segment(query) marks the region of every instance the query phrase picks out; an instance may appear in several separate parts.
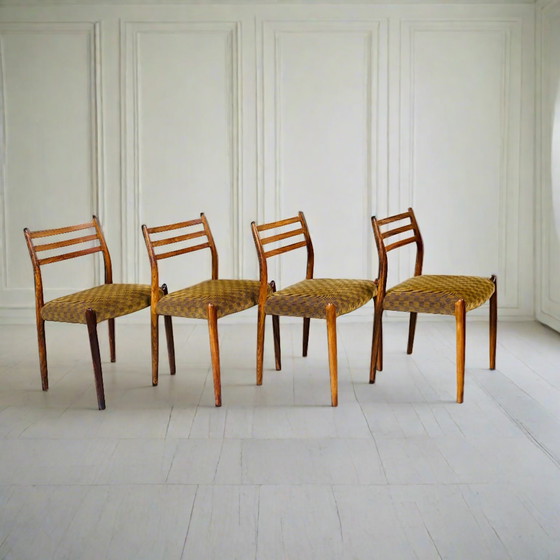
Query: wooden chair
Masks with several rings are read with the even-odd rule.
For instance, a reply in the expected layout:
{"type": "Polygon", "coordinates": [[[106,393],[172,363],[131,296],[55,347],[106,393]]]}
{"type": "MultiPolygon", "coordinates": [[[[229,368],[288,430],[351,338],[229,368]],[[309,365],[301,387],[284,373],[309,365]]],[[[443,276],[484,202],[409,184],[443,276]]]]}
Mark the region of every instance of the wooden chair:
{"type": "Polygon", "coordinates": [[[265,324],[265,315],[272,315],[273,319],[276,362],[276,369],[281,370],[280,340],[278,329],[278,316],[303,317],[303,356],[307,356],[310,318],[326,319],[327,329],[331,393],[331,405],[338,406],[338,385],[336,317],[348,313],[364,305],[376,295],[376,282],[368,280],[344,279],[313,279],[314,253],[311,238],[303,212],[299,212],[297,216],[279,221],[258,225],[252,221],[252,231],[259,259],[260,275],[260,286],[257,331],[257,385],[262,385],[265,324]],[[279,291],[269,290],[267,259],[300,248],[305,248],[307,252],[307,265],[305,279],[279,291]],[[267,250],[265,246],[279,241],[280,246],[267,250]],[[292,242],[286,245],[280,243],[287,240],[292,242]],[[275,230],[271,236],[271,230],[275,230]]]}
{"type": "Polygon", "coordinates": [[[218,255],[212,234],[205,215],[201,213],[197,219],[149,228],[144,224],[142,228],[151,266],[151,310],[152,342],[152,381],[155,386],[158,382],[158,367],[159,347],[158,318],[162,314],[165,318],[171,375],[175,373],[175,361],[172,325],[172,316],[206,319],[208,323],[213,374],[215,406],[221,406],[221,377],[217,322],[218,318],[250,308],[257,304],[260,286],[257,280],[218,279],[218,255]],[[208,248],[211,252],[212,264],[211,279],[168,294],[165,283],[160,290],[159,283],[158,260],[174,257],[208,248]],[[158,252],[161,248],[165,248],[164,252],[158,252]],[[161,234],[169,235],[164,238],[161,234]],[[197,244],[192,244],[195,239],[197,244]]]}
{"type": "Polygon", "coordinates": [[[381,219],[373,216],[371,220],[379,257],[379,273],[374,325],[374,335],[370,376],[370,383],[375,383],[376,369],[382,370],[382,314],[384,310],[404,311],[410,313],[407,353],[412,354],[417,317],[418,312],[450,315],[454,315],[456,320],[456,355],[457,403],[463,403],[465,362],[465,321],[467,312],[480,306],[489,300],[490,316],[490,369],[495,370],[497,319],[497,280],[495,275],[488,278],[471,276],[429,275],[422,274],[423,256],[423,242],[413,210],[409,208],[407,212],[381,219]],[[414,276],[386,290],[388,267],[387,253],[409,244],[416,244],[416,255],[414,276]],[[401,235],[400,239],[394,237],[401,235]]]}
{"type": "Polygon", "coordinates": [[[36,313],[40,367],[43,391],[48,391],[48,375],[45,330],[45,321],[51,321],[86,324],[88,328],[99,410],[105,409],[105,401],[101,362],[97,331],[97,323],[108,320],[110,355],[111,363],[116,361],[115,344],[115,318],[143,309],[150,305],[150,286],[133,284],[113,284],[112,279],[112,268],[110,256],[98,219],[93,215],[92,222],[60,228],[32,232],[27,227],[23,230],[33,265],[34,275],[36,313]],[[101,252],[104,264],[104,284],[55,299],[45,303],[44,299],[41,266],[101,252]],[[45,239],[53,236],[62,237],[57,242],[40,243],[45,239]],[[50,256],[42,257],[45,250],[50,256]]]}

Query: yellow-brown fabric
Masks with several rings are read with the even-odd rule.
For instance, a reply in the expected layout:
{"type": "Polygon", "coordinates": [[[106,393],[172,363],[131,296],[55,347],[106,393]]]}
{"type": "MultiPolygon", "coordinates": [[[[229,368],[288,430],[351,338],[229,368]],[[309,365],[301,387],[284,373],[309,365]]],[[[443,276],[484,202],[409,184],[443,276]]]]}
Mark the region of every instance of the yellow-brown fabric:
{"type": "Polygon", "coordinates": [[[179,316],[183,317],[208,319],[207,306],[211,303],[216,306],[218,318],[223,316],[250,308],[258,303],[260,282],[255,280],[240,280],[219,279],[205,281],[181,290],[176,291],[160,299],[156,308],[157,313],[161,315],[179,316]]]}
{"type": "Polygon", "coordinates": [[[119,317],[145,308],[150,305],[150,286],[134,284],[104,284],[99,286],[55,299],[46,303],[41,310],[41,315],[44,321],[52,321],[74,323],[86,323],[85,313],[88,308],[95,310],[98,323],[108,319],[119,317]]]}
{"type": "Polygon", "coordinates": [[[453,315],[455,311],[455,303],[462,298],[465,302],[467,312],[485,303],[494,293],[495,285],[489,278],[469,276],[433,275],[420,275],[409,279],[393,287],[386,293],[383,304],[383,308],[389,310],[453,315]]]}
{"type": "Polygon", "coordinates": [[[318,318],[326,319],[326,305],[330,303],[335,304],[337,316],[348,313],[364,305],[375,296],[377,289],[376,283],[369,280],[343,279],[308,279],[292,285],[271,295],[266,301],[265,312],[272,315],[318,318]]]}

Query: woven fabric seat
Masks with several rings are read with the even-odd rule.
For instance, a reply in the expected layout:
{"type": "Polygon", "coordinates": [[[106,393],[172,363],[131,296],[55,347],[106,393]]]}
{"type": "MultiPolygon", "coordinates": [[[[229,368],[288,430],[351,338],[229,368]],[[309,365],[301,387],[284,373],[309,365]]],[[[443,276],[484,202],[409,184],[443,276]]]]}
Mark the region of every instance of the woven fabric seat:
{"type": "Polygon", "coordinates": [[[266,301],[265,310],[266,314],[275,315],[326,319],[326,306],[330,303],[336,307],[336,317],[348,313],[364,305],[374,297],[376,290],[375,282],[368,280],[346,279],[307,279],[272,294],[266,301]]]}
{"type": "Polygon", "coordinates": [[[150,306],[150,286],[133,284],[105,284],[52,300],[45,304],[41,310],[41,316],[43,320],[61,322],[86,324],[86,310],[91,309],[95,310],[97,323],[110,319],[126,315],[150,306]]]}
{"type": "Polygon", "coordinates": [[[258,301],[260,282],[255,280],[241,280],[217,279],[215,280],[208,280],[162,297],[157,304],[156,310],[159,315],[177,316],[204,319],[208,319],[208,304],[213,304],[216,309],[218,318],[247,309],[256,305],[258,301]]]}
{"type": "Polygon", "coordinates": [[[421,275],[410,278],[388,290],[384,297],[383,309],[388,310],[453,315],[455,314],[455,304],[460,299],[464,300],[466,311],[470,311],[484,304],[493,294],[495,290],[495,285],[490,278],[471,276],[433,275],[421,275]]]}

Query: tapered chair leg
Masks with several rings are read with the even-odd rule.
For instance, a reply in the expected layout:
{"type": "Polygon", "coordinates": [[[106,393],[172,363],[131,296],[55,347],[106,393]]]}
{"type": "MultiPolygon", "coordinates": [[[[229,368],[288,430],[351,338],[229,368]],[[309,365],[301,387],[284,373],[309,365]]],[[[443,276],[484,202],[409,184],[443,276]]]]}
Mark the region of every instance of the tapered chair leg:
{"type": "MultiPolygon", "coordinates": [[[[280,371],[281,369],[281,354],[280,331],[280,321],[278,315],[272,315],[273,337],[274,344],[275,366],[275,370],[280,371]]],[[[272,292],[276,292],[276,286],[274,281],[270,281],[270,285],[272,292]]]]}
{"type": "Polygon", "coordinates": [[[38,346],[39,356],[40,370],[42,386],[42,391],[47,391],[49,387],[48,380],[47,353],[46,346],[45,323],[42,319],[38,319],[37,322],[38,346]]]}
{"type": "Polygon", "coordinates": [[[96,312],[92,309],[86,309],[86,322],[88,330],[92,357],[99,411],[105,409],[105,401],[103,380],[100,354],[97,330],[96,312]]]}
{"type": "MultiPolygon", "coordinates": [[[[164,318],[164,322],[166,337],[168,355],[170,374],[173,375],[176,373],[175,352],[172,320],[172,316],[167,316],[167,314],[164,318]]],[[[161,289],[164,295],[168,295],[168,289],[166,284],[161,285],[161,289]]]]}
{"type": "Polygon", "coordinates": [[[112,363],[116,362],[116,353],[115,330],[115,319],[109,319],[108,322],[109,345],[110,349],[110,360],[112,363]]]}
{"type": "Polygon", "coordinates": [[[335,408],[338,404],[338,380],[337,357],[337,344],[336,321],[336,307],[330,302],[326,307],[326,314],[329,361],[330,378],[331,392],[331,405],[335,408]]]}
{"type": "Polygon", "coordinates": [[[382,371],[383,369],[383,325],[382,320],[379,325],[379,346],[377,352],[377,371],[382,371]]]}
{"type": "Polygon", "coordinates": [[[310,333],[310,318],[304,318],[303,321],[303,329],[302,352],[302,356],[305,357],[308,355],[309,333],[310,333]]]}
{"type": "Polygon", "coordinates": [[[417,319],[417,313],[411,311],[409,321],[409,330],[407,348],[407,354],[412,354],[416,327],[417,319]]]}
{"type": "Polygon", "coordinates": [[[370,371],[369,384],[374,384],[376,376],[376,371],[379,367],[381,361],[382,347],[382,316],[383,310],[381,305],[376,305],[374,317],[374,324],[372,340],[372,348],[370,364],[370,371]]]}
{"type": "Polygon", "coordinates": [[[208,322],[211,354],[213,374],[214,394],[216,407],[220,407],[222,403],[221,398],[221,377],[220,366],[219,345],[217,319],[217,308],[212,304],[208,304],[208,322]]]}
{"type": "Polygon", "coordinates": [[[490,306],[489,334],[490,340],[490,354],[489,358],[490,364],[490,370],[494,370],[496,366],[496,356],[497,334],[497,279],[494,274],[491,278],[495,286],[494,294],[491,296],[489,304],[490,306]]]}
{"type": "Polygon", "coordinates": [[[456,302],[455,307],[456,329],[456,361],[457,383],[457,403],[463,403],[465,367],[466,330],[466,315],[465,302],[461,299],[456,302]]]}
{"type": "Polygon", "coordinates": [[[151,311],[151,341],[152,363],[152,385],[157,387],[158,383],[159,354],[159,317],[154,308],[151,311]]]}
{"type": "Polygon", "coordinates": [[[257,324],[257,353],[256,358],[257,362],[256,364],[257,368],[256,375],[256,385],[262,385],[263,379],[263,371],[264,349],[265,327],[265,318],[266,316],[264,310],[260,304],[258,309],[257,324]]]}

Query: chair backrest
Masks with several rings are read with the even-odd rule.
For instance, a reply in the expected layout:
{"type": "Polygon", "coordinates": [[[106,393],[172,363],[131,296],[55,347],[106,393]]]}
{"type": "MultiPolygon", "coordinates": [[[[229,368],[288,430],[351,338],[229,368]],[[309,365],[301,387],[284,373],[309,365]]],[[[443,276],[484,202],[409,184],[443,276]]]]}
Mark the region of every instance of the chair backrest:
{"type": "Polygon", "coordinates": [[[158,261],[209,248],[211,252],[212,264],[212,279],[218,279],[218,255],[212,234],[207,220],[204,213],[200,213],[200,218],[149,228],[145,225],[141,225],[149,257],[151,267],[152,289],[152,301],[157,301],[159,297],[159,282],[158,261]]]}
{"type": "Polygon", "coordinates": [[[268,279],[267,259],[285,253],[306,247],[307,253],[306,279],[313,279],[314,259],[314,250],[304,214],[300,211],[297,216],[273,222],[258,225],[254,222],[250,223],[258,255],[261,283],[261,294],[266,298],[268,279]],[[275,247],[268,250],[264,247],[275,242],[275,247]]]}
{"type": "Polygon", "coordinates": [[[378,252],[379,261],[378,286],[378,297],[383,297],[386,289],[388,266],[388,258],[387,254],[391,251],[405,246],[414,243],[416,244],[416,255],[414,276],[422,275],[423,255],[423,242],[417,222],[412,208],[409,208],[407,212],[402,213],[377,220],[376,216],[372,216],[371,221],[378,252]],[[395,241],[394,236],[402,236],[395,241]]]}
{"type": "Polygon", "coordinates": [[[35,290],[36,302],[38,309],[44,305],[41,266],[48,264],[76,258],[99,252],[103,254],[105,283],[112,283],[112,266],[109,252],[97,217],[93,216],[91,222],[54,229],[31,231],[27,228],[23,229],[32,262],[34,271],[35,290]],[[42,242],[47,238],[54,237],[60,237],[57,241],[42,242]],[[48,256],[43,257],[44,251],[48,256]],[[83,248],[84,243],[88,246],[83,248]]]}

